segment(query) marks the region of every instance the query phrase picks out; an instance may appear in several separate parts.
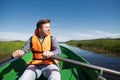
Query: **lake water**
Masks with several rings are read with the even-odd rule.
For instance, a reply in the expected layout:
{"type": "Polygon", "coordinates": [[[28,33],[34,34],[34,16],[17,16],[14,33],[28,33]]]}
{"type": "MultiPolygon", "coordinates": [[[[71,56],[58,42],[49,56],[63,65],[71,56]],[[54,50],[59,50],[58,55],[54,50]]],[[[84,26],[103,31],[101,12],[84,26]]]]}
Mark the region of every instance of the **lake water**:
{"type": "MultiPolygon", "coordinates": [[[[93,52],[85,50],[75,47],[70,46],[65,44],[60,44],[68,48],[82,57],[87,60],[90,64],[98,66],[103,67],[114,70],[119,71],[120,71],[120,58],[117,58],[108,56],[101,54],[97,54],[93,52]]],[[[120,80],[120,77],[116,76],[115,76],[104,74],[104,77],[108,78],[106,79],[109,80],[120,80]]]]}

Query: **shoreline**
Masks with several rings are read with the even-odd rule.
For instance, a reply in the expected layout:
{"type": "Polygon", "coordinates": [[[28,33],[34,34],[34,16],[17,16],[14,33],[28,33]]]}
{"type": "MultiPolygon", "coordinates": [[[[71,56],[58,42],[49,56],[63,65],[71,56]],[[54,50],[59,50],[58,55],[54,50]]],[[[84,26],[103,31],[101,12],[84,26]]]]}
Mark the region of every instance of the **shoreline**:
{"type": "Polygon", "coordinates": [[[89,47],[90,48],[86,47],[88,48],[82,47],[75,46],[78,48],[85,50],[91,51],[95,53],[96,54],[100,54],[112,57],[119,58],[120,58],[120,57],[119,53],[117,53],[105,52],[104,50],[96,49],[96,50],[89,47]]]}
{"type": "Polygon", "coordinates": [[[67,41],[66,44],[80,48],[86,50],[94,52],[97,54],[101,54],[109,56],[117,57],[120,58],[120,39],[96,39],[94,40],[75,40],[67,41]]]}

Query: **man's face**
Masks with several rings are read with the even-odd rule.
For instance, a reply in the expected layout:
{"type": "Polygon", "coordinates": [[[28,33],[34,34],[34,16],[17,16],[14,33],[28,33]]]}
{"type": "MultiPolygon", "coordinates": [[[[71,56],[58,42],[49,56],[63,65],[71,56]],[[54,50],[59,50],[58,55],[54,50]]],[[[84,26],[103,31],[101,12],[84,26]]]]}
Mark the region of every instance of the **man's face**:
{"type": "Polygon", "coordinates": [[[44,36],[46,36],[50,34],[50,23],[45,23],[47,24],[43,24],[39,31],[40,31],[40,33],[44,36]]]}

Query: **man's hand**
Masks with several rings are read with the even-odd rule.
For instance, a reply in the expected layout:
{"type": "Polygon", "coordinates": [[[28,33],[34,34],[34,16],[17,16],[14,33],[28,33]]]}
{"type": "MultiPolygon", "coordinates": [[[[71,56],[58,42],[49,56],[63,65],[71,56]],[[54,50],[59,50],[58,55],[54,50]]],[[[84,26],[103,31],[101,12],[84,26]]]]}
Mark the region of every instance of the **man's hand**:
{"type": "Polygon", "coordinates": [[[44,51],[43,53],[43,57],[46,58],[51,58],[49,57],[54,56],[54,53],[49,51],[44,51]]]}
{"type": "Polygon", "coordinates": [[[12,56],[15,58],[22,57],[20,56],[24,55],[24,51],[22,50],[17,50],[13,52],[12,56]]]}

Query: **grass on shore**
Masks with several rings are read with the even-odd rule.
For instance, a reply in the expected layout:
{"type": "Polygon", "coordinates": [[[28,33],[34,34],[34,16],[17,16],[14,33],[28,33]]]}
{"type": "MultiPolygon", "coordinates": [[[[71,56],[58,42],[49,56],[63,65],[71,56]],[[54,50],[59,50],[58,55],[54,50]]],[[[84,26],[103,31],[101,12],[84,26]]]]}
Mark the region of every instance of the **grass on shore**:
{"type": "Polygon", "coordinates": [[[12,53],[14,50],[21,49],[25,42],[21,41],[0,41],[0,60],[4,59],[12,55],[12,53]]]}
{"type": "MultiPolygon", "coordinates": [[[[93,40],[73,40],[66,42],[68,44],[74,46],[76,46],[80,48],[92,51],[99,53],[104,53],[110,55],[108,54],[112,55],[110,54],[115,55],[119,55],[120,57],[120,39],[97,39],[93,40]]],[[[0,60],[4,59],[12,55],[12,53],[14,50],[21,49],[25,43],[26,42],[20,41],[7,41],[9,42],[4,41],[0,41],[0,60]]]]}
{"type": "Polygon", "coordinates": [[[83,49],[88,50],[99,53],[103,53],[109,55],[119,55],[120,57],[120,39],[95,39],[93,40],[73,40],[66,42],[67,44],[78,47],[83,49]]]}

